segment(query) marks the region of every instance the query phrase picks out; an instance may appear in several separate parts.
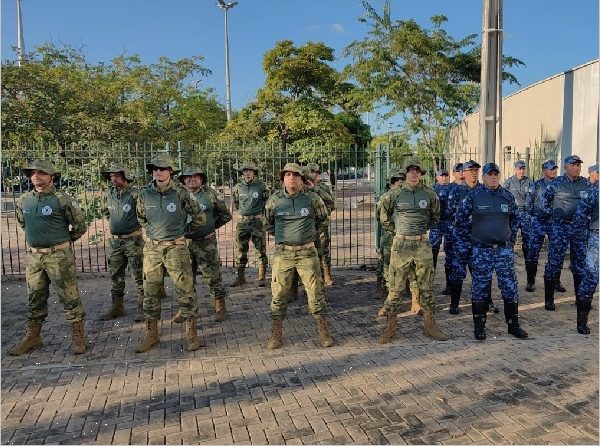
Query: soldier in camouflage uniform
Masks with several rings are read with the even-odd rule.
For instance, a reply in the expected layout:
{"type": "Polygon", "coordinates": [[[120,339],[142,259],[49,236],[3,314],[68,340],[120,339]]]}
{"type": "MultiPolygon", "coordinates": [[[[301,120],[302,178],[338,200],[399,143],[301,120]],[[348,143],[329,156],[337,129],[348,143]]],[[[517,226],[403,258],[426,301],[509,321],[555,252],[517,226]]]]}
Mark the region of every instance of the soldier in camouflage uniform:
{"type": "Polygon", "coordinates": [[[306,289],[309,313],[315,315],[321,347],[331,347],[334,342],[329,333],[326,316],[327,307],[318,255],[314,240],[317,236],[317,226],[327,220],[328,212],[325,205],[318,195],[303,188],[302,171],[296,163],[287,163],[280,173],[280,178],[283,182],[283,188],[269,198],[265,208],[266,230],[274,236],[276,245],[273,259],[272,278],[272,300],[271,304],[272,332],[267,345],[267,349],[276,349],[282,346],[282,322],[285,317],[294,274],[297,271],[306,289]]]}
{"type": "Polygon", "coordinates": [[[143,266],[145,283],[144,311],[146,328],[144,337],[135,351],[139,353],[146,352],[159,343],[158,327],[161,311],[160,295],[164,282],[164,268],[172,279],[186,327],[186,350],[193,351],[204,345],[197,335],[196,319],[198,312],[198,301],[195,291],[190,257],[185,236],[186,227],[192,233],[200,231],[206,223],[207,219],[192,194],[170,176],[178,172],[171,157],[165,153],[158,153],[146,166],[153,176],[153,181],[140,191],[137,203],[138,220],[145,231],[144,238],[145,242],[143,266]]]}
{"type": "MultiPolygon", "coordinates": [[[[387,230],[382,227],[382,232],[380,238],[380,246],[382,261],[381,287],[386,296],[388,292],[388,281],[387,277],[390,263],[392,242],[393,242],[394,233],[387,230]]],[[[405,179],[405,173],[403,169],[395,168],[391,168],[389,175],[389,179],[390,189],[381,196],[376,206],[376,216],[377,222],[381,224],[380,215],[381,207],[381,203],[386,201],[388,196],[395,189],[402,186],[405,179]]],[[[411,295],[411,311],[415,314],[422,314],[422,310],[420,305],[419,288],[414,271],[410,270],[408,274],[408,285],[411,295]]],[[[386,317],[385,305],[378,311],[378,317],[386,317]]]]}
{"type": "Polygon", "coordinates": [[[265,277],[268,260],[266,249],[266,236],[263,217],[264,207],[269,195],[266,185],[258,179],[258,167],[253,163],[247,162],[242,165],[239,170],[243,175],[242,179],[234,188],[232,192],[233,203],[240,215],[236,226],[237,278],[230,286],[236,287],[246,283],[245,274],[245,269],[248,259],[249,240],[252,240],[260,260],[258,267],[258,285],[262,287],[266,285],[265,277]]]}
{"type": "Polygon", "coordinates": [[[143,286],[143,241],[141,227],[136,216],[136,206],[138,191],[128,183],[134,179],[122,165],[114,162],[108,169],[102,172],[104,179],[111,181],[112,186],[106,193],[103,214],[109,218],[111,235],[109,242],[108,263],[111,282],[111,293],[112,305],[110,309],[99,316],[99,320],[108,320],[125,315],[124,305],[125,273],[128,263],[135,285],[138,307],[138,311],[134,321],[139,322],[144,321],[143,306],[144,293],[143,286]]]}
{"type": "MultiPolygon", "coordinates": [[[[224,321],[227,317],[225,298],[227,294],[223,284],[220,269],[221,265],[216,236],[216,230],[231,220],[232,216],[223,199],[218,196],[217,192],[207,184],[207,176],[195,165],[184,169],[179,178],[193,194],[207,218],[207,223],[198,231],[194,233],[187,231],[185,236],[190,240],[188,246],[192,262],[192,271],[194,279],[199,269],[205,284],[209,289],[211,295],[214,300],[216,315],[215,319],[219,322],[224,321]]],[[[178,323],[183,321],[180,310],[172,321],[178,323]]]]}
{"type": "Polygon", "coordinates": [[[25,232],[25,237],[28,247],[26,258],[26,277],[28,292],[27,321],[27,331],[22,340],[9,351],[9,355],[18,356],[42,346],[41,329],[48,314],[49,283],[52,283],[64,308],[67,321],[71,322],[73,335],[72,350],[76,355],[86,353],[84,330],[84,313],[76,279],[75,261],[72,244],[84,234],[87,228],[82,211],[75,199],[55,188],[52,181],[60,176],[49,160],[36,160],[24,169],[24,173],[29,177],[35,190],[24,193],[18,200],[16,206],[16,219],[25,232]]]}
{"type": "Polygon", "coordinates": [[[434,190],[424,185],[420,181],[424,171],[420,160],[414,156],[405,160],[406,181],[398,188],[394,190],[381,202],[380,219],[383,228],[394,233],[388,277],[389,285],[389,293],[384,305],[387,313],[387,325],[380,339],[380,343],[388,343],[396,336],[397,316],[401,302],[400,296],[406,285],[406,280],[410,271],[414,271],[419,287],[420,301],[424,314],[424,335],[436,340],[447,340],[448,338],[439,328],[434,318],[435,298],[432,293],[433,275],[433,256],[427,231],[439,221],[440,215],[439,200],[434,190]]]}
{"type": "Polygon", "coordinates": [[[517,279],[514,267],[514,256],[513,247],[516,240],[519,224],[518,209],[514,196],[505,188],[500,185],[500,168],[494,163],[489,163],[483,166],[483,186],[472,189],[461,202],[457,210],[455,224],[460,240],[470,240],[472,251],[472,309],[474,324],[474,337],[478,340],[486,340],[485,324],[487,312],[489,308],[488,295],[490,291],[493,272],[496,271],[498,283],[504,302],[504,311],[509,334],[522,339],[529,335],[520,327],[518,313],[518,302],[517,279]]]}
{"type": "Polygon", "coordinates": [[[309,170],[309,174],[306,179],[311,180],[314,185],[313,192],[318,194],[325,204],[328,210],[328,217],[325,223],[319,226],[318,232],[317,236],[319,240],[318,249],[323,272],[323,277],[325,286],[333,286],[333,280],[331,270],[331,258],[330,247],[331,243],[330,230],[330,221],[331,213],[336,210],[335,199],[329,186],[321,181],[320,176],[321,171],[319,165],[315,163],[311,163],[306,166],[309,170]]]}

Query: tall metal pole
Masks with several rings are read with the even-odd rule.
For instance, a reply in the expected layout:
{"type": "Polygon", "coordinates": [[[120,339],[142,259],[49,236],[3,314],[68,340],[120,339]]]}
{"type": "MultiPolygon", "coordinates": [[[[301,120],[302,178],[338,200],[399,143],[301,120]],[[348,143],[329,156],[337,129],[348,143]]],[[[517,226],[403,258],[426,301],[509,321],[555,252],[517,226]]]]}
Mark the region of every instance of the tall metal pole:
{"type": "Polygon", "coordinates": [[[484,0],[483,5],[481,71],[480,124],[479,150],[484,162],[496,162],[496,149],[498,142],[496,136],[496,126],[501,129],[501,113],[502,53],[502,0],[484,0]]]}
{"type": "Polygon", "coordinates": [[[21,66],[23,62],[24,58],[24,50],[25,52],[23,33],[22,19],[21,6],[21,0],[16,0],[17,18],[17,66],[21,66]]]}
{"type": "Polygon", "coordinates": [[[230,121],[232,117],[231,97],[230,82],[230,77],[229,68],[230,64],[229,59],[229,54],[228,31],[228,11],[229,7],[224,8],[225,24],[225,60],[226,90],[226,105],[227,121],[230,121]]]}

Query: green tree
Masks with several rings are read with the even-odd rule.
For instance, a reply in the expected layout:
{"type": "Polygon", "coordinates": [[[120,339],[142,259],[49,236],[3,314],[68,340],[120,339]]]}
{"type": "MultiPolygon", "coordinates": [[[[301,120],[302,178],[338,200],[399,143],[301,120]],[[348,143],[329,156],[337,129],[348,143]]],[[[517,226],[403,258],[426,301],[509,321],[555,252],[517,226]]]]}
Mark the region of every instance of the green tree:
{"type": "MultiPolygon", "coordinates": [[[[386,110],[384,118],[400,115],[403,119],[406,130],[416,136],[417,150],[432,159],[436,169],[443,158],[447,132],[478,104],[480,88],[480,47],[476,43],[477,34],[471,34],[457,40],[448,34],[442,26],[448,19],[440,14],[431,18],[432,28],[428,29],[419,25],[413,20],[392,20],[389,0],[385,3],[381,15],[366,0],[363,4],[366,13],[360,20],[370,26],[366,38],[352,43],[346,48],[344,55],[353,57],[353,63],[345,68],[346,75],[361,87],[355,90],[355,101],[367,108],[381,107],[386,110]]],[[[505,55],[502,67],[510,67],[524,64],[519,60],[505,55]]],[[[512,83],[517,83],[516,77],[504,71],[503,79],[512,83]]]]}

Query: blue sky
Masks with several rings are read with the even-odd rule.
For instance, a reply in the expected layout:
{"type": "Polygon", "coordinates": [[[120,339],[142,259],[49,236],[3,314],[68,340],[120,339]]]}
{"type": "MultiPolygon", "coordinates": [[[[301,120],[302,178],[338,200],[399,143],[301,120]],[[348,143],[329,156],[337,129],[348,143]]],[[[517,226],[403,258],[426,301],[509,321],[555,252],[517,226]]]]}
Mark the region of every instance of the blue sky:
{"type": "MultiPolygon", "coordinates": [[[[145,63],[155,62],[162,55],[174,60],[199,54],[205,57],[204,66],[212,71],[212,75],[203,79],[201,85],[214,88],[219,98],[224,102],[225,92],[224,72],[223,13],[212,0],[22,0],[23,21],[26,51],[44,42],[64,43],[83,48],[90,62],[107,61],[124,52],[140,55],[145,63]]],[[[357,20],[364,10],[359,0],[239,0],[239,4],[229,12],[229,27],[232,103],[234,109],[239,109],[254,97],[256,90],[263,85],[262,57],[278,40],[289,39],[299,44],[309,41],[321,41],[335,49],[338,56],[349,43],[365,36],[367,27],[357,20]]],[[[528,66],[512,70],[523,87],[565,70],[597,58],[599,49],[598,0],[504,0],[505,53],[523,60],[528,66]]],[[[449,18],[445,27],[456,39],[481,30],[482,0],[392,0],[392,17],[396,19],[414,18],[419,24],[428,25],[431,15],[443,14],[449,18]]],[[[11,47],[16,44],[16,0],[2,0],[2,59],[15,59],[11,47]]],[[[505,85],[504,96],[520,88],[505,85]]],[[[374,134],[387,130],[387,123],[380,123],[380,129],[374,128],[374,134]]],[[[377,0],[369,2],[381,11],[383,1],[377,0]]],[[[340,69],[346,61],[338,60],[335,65],[340,69]]]]}

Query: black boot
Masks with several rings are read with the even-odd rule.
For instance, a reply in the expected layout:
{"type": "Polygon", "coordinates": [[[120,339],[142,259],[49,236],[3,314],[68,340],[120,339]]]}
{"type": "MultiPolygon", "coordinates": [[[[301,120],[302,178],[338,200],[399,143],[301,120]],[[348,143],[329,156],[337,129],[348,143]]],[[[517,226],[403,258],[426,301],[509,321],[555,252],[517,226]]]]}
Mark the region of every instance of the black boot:
{"type": "Polygon", "coordinates": [[[588,317],[591,306],[591,296],[585,300],[581,298],[577,298],[577,329],[578,333],[586,335],[590,334],[590,330],[587,325],[588,317]]]}
{"type": "Polygon", "coordinates": [[[476,340],[486,340],[486,333],[485,328],[487,308],[487,303],[484,301],[472,301],[472,309],[474,325],[474,336],[476,340]]]}
{"type": "Polygon", "coordinates": [[[433,262],[434,270],[436,269],[437,265],[437,261],[439,253],[439,248],[437,249],[432,248],[433,262]]]}
{"type": "Polygon", "coordinates": [[[442,292],[442,295],[450,295],[450,282],[449,278],[450,276],[451,270],[449,267],[445,266],[445,272],[446,284],[445,288],[442,292]]]}
{"type": "Polygon", "coordinates": [[[560,271],[556,279],[555,280],[554,290],[558,292],[566,292],[566,290],[562,284],[560,278],[560,271]]]}
{"type": "Polygon", "coordinates": [[[492,284],[490,280],[486,288],[486,297],[485,301],[488,305],[488,310],[491,309],[495,314],[499,313],[499,308],[496,306],[494,304],[491,297],[491,286],[492,284]]]}
{"type": "Polygon", "coordinates": [[[544,278],[545,296],[545,309],[549,311],[555,311],[556,308],[554,302],[555,281],[544,278]]]}
{"type": "Polygon", "coordinates": [[[463,281],[450,281],[449,284],[451,302],[449,310],[449,313],[455,315],[460,313],[459,305],[462,289],[463,281]]]}
{"type": "Polygon", "coordinates": [[[508,333],[520,339],[524,339],[528,337],[528,333],[521,328],[519,324],[518,315],[518,302],[510,302],[504,301],[504,312],[506,320],[508,327],[508,333]]]}
{"type": "Polygon", "coordinates": [[[575,291],[576,296],[580,295],[579,294],[579,288],[583,278],[583,276],[578,274],[573,274],[573,280],[575,291]]]}
{"type": "Polygon", "coordinates": [[[535,289],[535,280],[537,272],[537,263],[525,263],[527,278],[526,292],[533,292],[535,289]]]}

